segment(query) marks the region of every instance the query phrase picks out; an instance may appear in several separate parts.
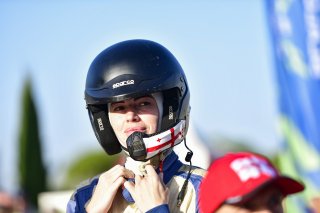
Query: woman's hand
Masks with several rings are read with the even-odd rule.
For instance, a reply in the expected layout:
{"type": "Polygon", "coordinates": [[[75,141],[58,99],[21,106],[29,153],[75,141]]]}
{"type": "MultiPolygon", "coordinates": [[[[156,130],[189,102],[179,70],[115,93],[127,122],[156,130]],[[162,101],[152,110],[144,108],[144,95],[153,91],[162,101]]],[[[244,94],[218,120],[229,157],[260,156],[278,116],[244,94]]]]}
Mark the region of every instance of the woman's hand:
{"type": "Polygon", "coordinates": [[[105,172],[99,177],[98,183],[96,187],[92,197],[89,203],[86,208],[87,213],[106,212],[110,209],[115,196],[119,188],[126,180],[125,178],[134,178],[134,173],[120,165],[117,165],[105,172]]]}
{"type": "Polygon", "coordinates": [[[124,184],[125,187],[130,193],[138,207],[143,213],[153,208],[162,204],[168,204],[168,188],[164,185],[162,181],[154,169],[151,165],[146,165],[145,170],[146,168],[147,175],[143,176],[136,175],[135,179],[135,183],[127,181],[124,184]]]}

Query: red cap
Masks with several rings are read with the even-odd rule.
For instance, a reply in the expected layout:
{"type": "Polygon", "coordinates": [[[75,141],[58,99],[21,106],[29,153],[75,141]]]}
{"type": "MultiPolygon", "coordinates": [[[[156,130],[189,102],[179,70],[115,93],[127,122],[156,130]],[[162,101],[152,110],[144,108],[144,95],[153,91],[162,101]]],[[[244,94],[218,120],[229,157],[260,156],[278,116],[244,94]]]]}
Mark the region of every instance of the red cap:
{"type": "Polygon", "coordinates": [[[230,153],[214,161],[210,166],[207,174],[200,186],[199,204],[200,206],[201,212],[205,213],[214,212],[224,203],[234,204],[242,201],[259,190],[271,184],[276,185],[284,196],[302,191],[304,189],[304,185],[293,179],[279,174],[279,173],[266,157],[257,154],[246,152],[240,152],[238,153],[230,153]]]}

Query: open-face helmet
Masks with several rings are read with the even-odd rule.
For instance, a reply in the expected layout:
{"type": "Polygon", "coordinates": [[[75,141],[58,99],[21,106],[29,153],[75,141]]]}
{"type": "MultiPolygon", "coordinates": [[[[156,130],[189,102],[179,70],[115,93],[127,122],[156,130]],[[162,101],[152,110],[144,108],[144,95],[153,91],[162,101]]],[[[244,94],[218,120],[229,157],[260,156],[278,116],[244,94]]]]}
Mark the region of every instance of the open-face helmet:
{"type": "Polygon", "coordinates": [[[114,44],[98,54],[91,64],[86,78],[85,95],[85,99],[91,123],[96,136],[103,149],[110,155],[116,154],[121,151],[121,146],[111,126],[108,116],[108,103],[117,102],[129,99],[161,92],[163,99],[163,110],[161,120],[161,125],[158,133],[164,132],[177,125],[180,121],[184,121],[185,125],[183,133],[183,137],[187,134],[190,107],[189,102],[190,95],[186,77],[182,68],[177,60],[170,51],[161,45],[155,42],[147,40],[135,39],[137,40],[129,40],[114,44]]]}

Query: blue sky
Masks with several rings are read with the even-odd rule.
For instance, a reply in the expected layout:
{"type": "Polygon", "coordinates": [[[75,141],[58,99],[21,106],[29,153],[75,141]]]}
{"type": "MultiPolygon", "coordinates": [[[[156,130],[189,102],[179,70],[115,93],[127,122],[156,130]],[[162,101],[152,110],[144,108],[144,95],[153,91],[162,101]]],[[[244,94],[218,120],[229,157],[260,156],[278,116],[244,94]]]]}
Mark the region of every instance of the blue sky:
{"type": "Polygon", "coordinates": [[[99,149],[88,119],[83,96],[86,73],[91,62],[98,53],[110,45],[123,40],[138,38],[154,40],[167,47],[179,60],[187,76],[191,92],[191,120],[194,126],[205,135],[225,135],[236,138],[246,139],[261,150],[275,150],[278,146],[276,127],[277,112],[276,93],[269,37],[266,21],[263,1],[247,0],[237,1],[233,0],[213,1],[165,1],[159,2],[143,0],[139,1],[58,1],[53,2],[31,1],[8,1],[0,1],[0,70],[1,74],[0,83],[2,101],[0,105],[0,131],[1,135],[0,146],[0,189],[14,190],[16,181],[15,175],[16,153],[21,107],[21,92],[24,81],[29,75],[32,79],[33,89],[39,114],[39,121],[45,161],[52,176],[59,176],[58,171],[63,168],[80,153],[88,149],[99,149]]]}

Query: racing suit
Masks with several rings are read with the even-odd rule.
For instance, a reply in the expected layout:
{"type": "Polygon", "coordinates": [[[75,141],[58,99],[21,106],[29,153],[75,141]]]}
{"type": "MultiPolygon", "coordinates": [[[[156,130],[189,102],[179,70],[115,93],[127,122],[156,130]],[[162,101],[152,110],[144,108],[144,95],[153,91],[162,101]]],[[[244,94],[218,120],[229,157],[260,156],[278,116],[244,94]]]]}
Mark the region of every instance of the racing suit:
{"type": "MultiPolygon", "coordinates": [[[[199,212],[198,197],[200,184],[204,175],[205,175],[206,171],[197,167],[191,167],[191,173],[185,193],[185,196],[179,208],[177,205],[177,197],[188,174],[189,169],[189,165],[185,165],[179,160],[177,155],[172,151],[163,161],[163,182],[169,189],[169,201],[168,205],[164,204],[156,207],[148,211],[148,213],[163,212],[191,212],[189,213],[199,212]]],[[[69,201],[67,207],[67,213],[80,212],[86,212],[85,208],[93,193],[94,189],[98,182],[99,176],[87,181],[79,187],[76,190],[69,201]]],[[[129,192],[125,188],[119,190],[114,199],[112,206],[108,212],[120,213],[121,212],[128,213],[137,212],[141,212],[136,205],[129,192]]]]}

